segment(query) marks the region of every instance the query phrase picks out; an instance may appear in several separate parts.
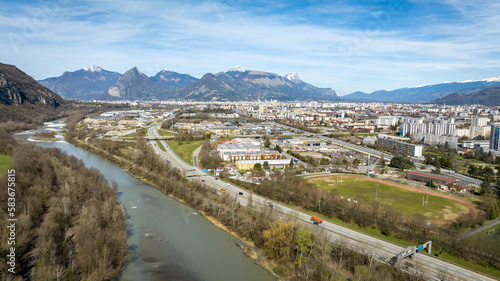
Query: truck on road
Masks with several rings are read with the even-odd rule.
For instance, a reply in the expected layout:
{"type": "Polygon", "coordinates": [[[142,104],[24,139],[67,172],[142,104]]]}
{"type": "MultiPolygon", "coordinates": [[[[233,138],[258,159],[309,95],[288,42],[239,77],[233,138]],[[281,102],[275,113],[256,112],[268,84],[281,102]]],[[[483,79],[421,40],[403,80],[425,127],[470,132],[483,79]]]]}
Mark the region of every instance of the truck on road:
{"type": "Polygon", "coordinates": [[[315,216],[312,216],[310,220],[314,223],[312,224],[319,224],[323,222],[323,219],[321,219],[315,216]]]}

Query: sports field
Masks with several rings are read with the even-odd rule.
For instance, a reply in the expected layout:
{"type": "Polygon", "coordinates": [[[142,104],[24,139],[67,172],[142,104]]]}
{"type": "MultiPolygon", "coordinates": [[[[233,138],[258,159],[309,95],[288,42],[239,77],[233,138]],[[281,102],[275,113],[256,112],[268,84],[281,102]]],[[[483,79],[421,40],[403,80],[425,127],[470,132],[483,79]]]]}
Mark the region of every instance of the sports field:
{"type": "Polygon", "coordinates": [[[12,159],[11,157],[6,155],[1,155],[0,153],[0,176],[5,174],[6,173],[8,169],[10,169],[12,163],[12,159]]]}
{"type": "MultiPolygon", "coordinates": [[[[455,219],[461,215],[469,212],[469,207],[465,205],[467,202],[459,202],[446,197],[446,195],[442,196],[418,192],[392,183],[372,180],[363,177],[353,176],[343,176],[329,175],[326,179],[326,186],[327,190],[337,189],[339,195],[352,200],[357,199],[361,196],[367,199],[370,203],[374,201],[377,193],[377,201],[387,204],[400,211],[405,215],[409,215],[417,213],[424,215],[427,220],[436,221],[443,221],[455,219]],[[428,195],[428,205],[422,206],[423,199],[427,200],[428,195]],[[378,184],[377,189],[374,184],[378,184]]],[[[325,176],[317,176],[307,179],[317,184],[320,189],[325,187],[325,176]]]]}

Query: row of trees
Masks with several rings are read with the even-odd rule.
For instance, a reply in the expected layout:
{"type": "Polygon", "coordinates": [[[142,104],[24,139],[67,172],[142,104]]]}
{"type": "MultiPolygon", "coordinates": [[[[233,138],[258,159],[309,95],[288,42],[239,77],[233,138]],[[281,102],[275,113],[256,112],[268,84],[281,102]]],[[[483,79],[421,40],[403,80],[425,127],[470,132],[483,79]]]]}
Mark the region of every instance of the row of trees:
{"type": "MultiPolygon", "coordinates": [[[[110,188],[102,175],[95,169],[86,169],[81,160],[68,156],[57,149],[42,149],[30,144],[11,141],[6,144],[1,142],[0,150],[10,152],[13,158],[13,168],[16,174],[16,252],[17,260],[16,279],[41,280],[108,280],[116,277],[120,272],[129,255],[127,243],[127,226],[121,206],[115,195],[116,189],[110,188]]],[[[8,279],[6,259],[6,250],[12,246],[7,245],[7,210],[3,207],[0,211],[1,231],[1,240],[0,271],[4,279],[8,279]]],[[[0,189],[0,202],[7,207],[7,189],[0,189]]],[[[7,180],[4,175],[0,180],[2,186],[7,186],[7,180]]],[[[1,139],[8,139],[4,134],[1,139]]]]}
{"type": "Polygon", "coordinates": [[[391,160],[389,166],[403,170],[414,168],[415,166],[414,162],[410,159],[400,155],[395,155],[391,160]]]}
{"type": "Polygon", "coordinates": [[[484,213],[470,213],[461,217],[455,222],[449,225],[434,225],[428,226],[425,219],[422,215],[403,216],[399,211],[393,209],[389,206],[377,202],[371,203],[362,195],[356,196],[357,205],[341,198],[334,192],[324,192],[315,185],[295,176],[290,173],[286,173],[273,181],[265,180],[259,185],[241,182],[239,184],[259,194],[284,203],[297,206],[323,214],[328,217],[336,217],[347,223],[354,223],[362,227],[372,227],[380,229],[383,234],[414,242],[416,244],[432,240],[434,245],[448,251],[452,254],[470,261],[496,266],[500,266],[500,249],[488,248],[483,241],[468,241],[466,246],[459,243],[461,229],[467,228],[483,222],[486,218],[484,213]],[[464,248],[477,247],[481,251],[474,251],[474,255],[470,255],[464,248]]]}
{"type": "Polygon", "coordinates": [[[490,150],[487,154],[482,147],[476,150],[471,150],[464,154],[464,158],[469,159],[473,159],[481,161],[489,164],[493,164],[500,165],[500,156],[494,156],[490,150]]]}
{"type": "Polygon", "coordinates": [[[203,145],[200,151],[199,158],[200,163],[203,168],[210,169],[215,169],[221,166],[222,160],[217,153],[212,150],[212,147],[209,140],[207,140],[203,145]]]}
{"type": "Polygon", "coordinates": [[[456,165],[456,160],[454,155],[446,154],[435,155],[431,154],[425,154],[424,157],[424,164],[430,165],[434,166],[438,168],[449,169],[455,169],[456,165]]]}

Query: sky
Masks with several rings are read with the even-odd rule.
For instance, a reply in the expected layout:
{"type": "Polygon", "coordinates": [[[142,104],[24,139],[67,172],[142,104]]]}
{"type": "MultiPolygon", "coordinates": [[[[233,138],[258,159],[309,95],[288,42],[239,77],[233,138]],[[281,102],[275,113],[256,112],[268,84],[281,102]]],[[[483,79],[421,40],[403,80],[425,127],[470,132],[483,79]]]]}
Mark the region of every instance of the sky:
{"type": "Polygon", "coordinates": [[[296,1],[228,0],[194,1],[190,0],[174,1],[85,0],[79,1],[63,0],[15,1],[0,0],[0,62],[14,65],[38,80],[61,75],[66,71],[73,71],[93,65],[121,73],[135,66],[149,77],[164,69],[189,74],[198,78],[205,74],[226,71],[238,64],[244,70],[260,70],[284,75],[297,71],[300,79],[315,86],[333,88],[339,96],[362,90],[367,93],[378,90],[386,90],[452,81],[477,80],[500,76],[500,2],[496,0],[472,1],[455,0],[367,1],[296,1]]]}

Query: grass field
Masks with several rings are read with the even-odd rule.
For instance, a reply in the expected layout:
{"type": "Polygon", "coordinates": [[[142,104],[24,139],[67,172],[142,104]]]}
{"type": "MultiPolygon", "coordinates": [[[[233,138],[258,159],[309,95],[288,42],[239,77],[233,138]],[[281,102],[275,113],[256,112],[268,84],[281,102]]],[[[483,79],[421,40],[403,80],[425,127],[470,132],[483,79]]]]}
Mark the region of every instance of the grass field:
{"type": "Polygon", "coordinates": [[[0,153],[0,175],[4,175],[11,166],[12,164],[12,159],[11,157],[6,155],[1,155],[0,153]]]}
{"type": "Polygon", "coordinates": [[[156,142],[158,146],[161,150],[166,151],[165,147],[163,145],[160,140],[156,140],[156,142]]]}
{"type": "MultiPolygon", "coordinates": [[[[458,202],[445,198],[432,195],[429,195],[428,206],[422,206],[423,197],[428,195],[421,193],[405,189],[387,184],[383,182],[373,182],[361,177],[342,177],[342,182],[337,182],[337,176],[333,175],[326,179],[326,187],[329,191],[333,189],[337,190],[339,195],[347,198],[359,200],[364,198],[370,202],[375,201],[376,193],[375,183],[378,183],[377,194],[378,201],[387,204],[400,211],[405,215],[410,215],[416,213],[424,215],[427,220],[449,220],[454,219],[463,214],[466,214],[469,210],[466,206],[458,202]]],[[[317,184],[319,188],[324,188],[325,184],[324,178],[311,180],[317,184]]]]}
{"type": "Polygon", "coordinates": [[[159,134],[162,136],[174,136],[177,134],[172,132],[171,132],[160,129],[158,129],[159,134]]]}
{"type": "Polygon", "coordinates": [[[183,141],[181,145],[179,145],[178,141],[168,140],[170,141],[167,141],[168,144],[177,155],[184,161],[192,166],[193,164],[192,158],[193,154],[194,151],[205,142],[204,140],[192,141],[188,142],[184,142],[183,141]]]}

